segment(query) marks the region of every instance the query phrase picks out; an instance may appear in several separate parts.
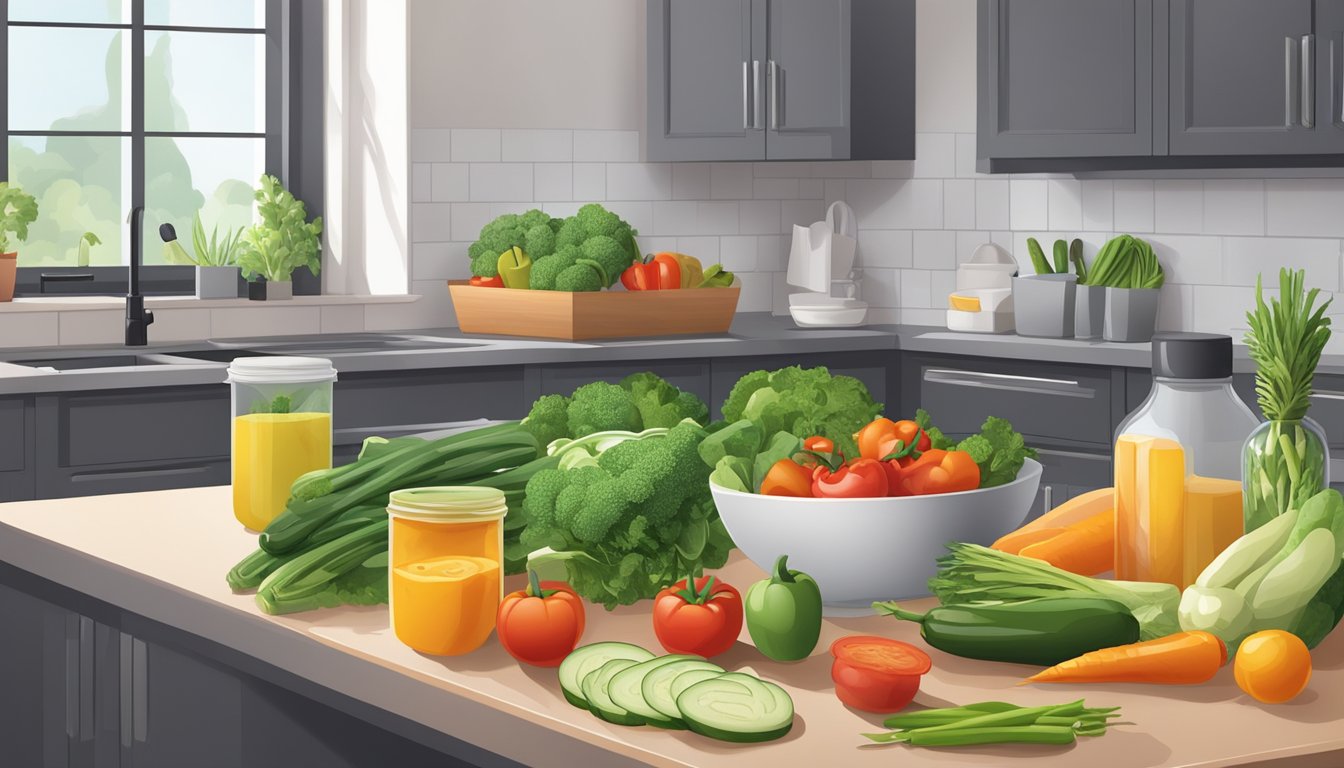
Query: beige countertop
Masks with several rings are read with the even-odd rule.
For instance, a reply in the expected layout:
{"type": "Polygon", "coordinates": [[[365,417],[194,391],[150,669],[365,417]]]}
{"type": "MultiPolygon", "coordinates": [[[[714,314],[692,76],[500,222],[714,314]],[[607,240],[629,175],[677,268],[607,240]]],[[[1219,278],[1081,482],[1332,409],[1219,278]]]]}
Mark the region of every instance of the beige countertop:
{"type": "MultiPolygon", "coordinates": [[[[460,658],[423,657],[398,643],[390,631],[386,608],[333,609],[286,617],[266,617],[249,596],[231,594],[223,574],[256,543],[233,519],[227,487],[0,504],[0,560],[131,612],[210,639],[324,686],[526,764],[538,765],[791,766],[1085,766],[1089,768],[1256,765],[1341,766],[1344,757],[1344,632],[1338,632],[1313,652],[1316,671],[1307,691],[1289,705],[1261,706],[1239,692],[1227,667],[1209,684],[1189,688],[1134,685],[1014,687],[1030,668],[961,659],[930,649],[935,668],[925,677],[916,703],[929,708],[1000,699],[1028,705],[1063,702],[1084,696],[1092,706],[1122,706],[1125,720],[1102,738],[1082,739],[1075,747],[989,747],[939,751],[868,745],[859,733],[879,729],[881,717],[850,711],[833,696],[828,643],[851,633],[879,634],[923,645],[913,625],[879,617],[827,620],[817,653],[799,664],[772,663],[754,650],[745,631],[733,650],[714,660],[729,669],[749,669],[784,686],[794,699],[797,715],[793,731],[781,741],[759,745],[728,745],[688,733],[610,725],[564,702],[553,671],[517,665],[492,637],[482,649],[460,658]]],[[[590,604],[584,642],[621,639],[657,651],[646,602],[609,613],[590,604]]],[[[735,556],[720,576],[743,589],[763,574],[752,563],[735,556]]]]}

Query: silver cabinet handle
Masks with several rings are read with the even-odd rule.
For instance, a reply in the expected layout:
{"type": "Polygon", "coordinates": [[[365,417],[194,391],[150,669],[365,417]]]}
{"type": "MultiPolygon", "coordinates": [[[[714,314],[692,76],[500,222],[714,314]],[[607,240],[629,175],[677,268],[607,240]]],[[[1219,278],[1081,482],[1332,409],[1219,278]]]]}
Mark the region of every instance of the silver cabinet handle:
{"type": "Polygon", "coordinates": [[[752,70],[753,96],[752,100],[753,106],[752,126],[757,128],[761,127],[762,113],[763,86],[761,65],[759,60],[752,60],[752,70]]]}
{"type": "Polygon", "coordinates": [[[1299,95],[1300,59],[1298,49],[1298,41],[1291,37],[1285,37],[1284,83],[1285,101],[1285,125],[1290,128],[1296,125],[1300,109],[1298,101],[1299,95]]]}
{"type": "Polygon", "coordinates": [[[120,725],[120,742],[123,749],[132,748],[133,730],[133,692],[132,688],[133,672],[133,636],[119,632],[119,703],[120,725]]]}
{"type": "Polygon", "coordinates": [[[147,741],[148,677],[147,646],[141,639],[133,639],[132,650],[132,706],[133,710],[132,721],[133,737],[135,741],[143,743],[147,741]]]}
{"type": "Polygon", "coordinates": [[[1049,485],[1045,485],[1043,489],[1043,507],[1042,514],[1050,512],[1053,508],[1053,487],[1049,485]]]}
{"type": "Polygon", "coordinates": [[[84,742],[92,740],[94,735],[94,639],[95,627],[92,619],[81,616],[79,620],[78,638],[79,648],[79,741],[84,742]]]}
{"type": "Polygon", "coordinates": [[[1303,127],[1309,129],[1314,127],[1315,96],[1314,89],[1315,74],[1314,59],[1314,34],[1308,34],[1301,37],[1300,76],[1301,90],[1301,123],[1303,127]]]}
{"type": "Polygon", "coordinates": [[[742,95],[743,117],[743,125],[744,131],[752,127],[751,120],[750,95],[750,69],[748,61],[742,61],[742,95]]]}
{"type": "Polygon", "coordinates": [[[1087,398],[1093,398],[1096,394],[1094,389],[1085,386],[1074,380],[1033,377],[972,371],[930,368],[925,370],[923,376],[924,381],[955,386],[975,387],[1015,391],[1032,394],[1053,395],[1087,398]]]}
{"type": "Polygon", "coordinates": [[[79,667],[80,657],[79,634],[79,617],[74,614],[67,614],[64,621],[65,661],[65,696],[66,732],[68,738],[72,740],[79,736],[80,699],[80,682],[79,667]]]}
{"type": "Polygon", "coordinates": [[[1315,399],[1340,401],[1344,399],[1344,392],[1325,390],[1312,391],[1310,397],[1315,399]]]}
{"type": "Polygon", "coordinates": [[[781,92],[779,79],[780,69],[774,59],[769,59],[768,63],[770,86],[770,130],[778,130],[780,125],[780,104],[781,92]]]}

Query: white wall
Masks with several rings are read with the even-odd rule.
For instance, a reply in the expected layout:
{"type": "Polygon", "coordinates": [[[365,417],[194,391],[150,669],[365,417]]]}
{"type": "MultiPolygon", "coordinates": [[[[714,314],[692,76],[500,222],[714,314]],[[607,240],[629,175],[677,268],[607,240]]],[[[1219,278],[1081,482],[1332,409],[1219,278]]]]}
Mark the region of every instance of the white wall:
{"type": "Polygon", "coordinates": [[[975,173],[976,0],[917,0],[917,159],[913,162],[742,163],[640,163],[644,73],[641,0],[588,0],[497,2],[411,0],[412,276],[417,285],[466,276],[465,250],[484,223],[500,213],[538,207],[560,217],[588,201],[602,202],[640,230],[642,250],[677,249],[723,264],[743,276],[742,310],[786,310],[788,290],[782,276],[791,226],[819,220],[830,200],[846,199],[858,212],[865,297],[874,308],[872,320],[941,325],[956,266],[981,242],[997,241],[1026,263],[1025,238],[1082,237],[1090,255],[1115,233],[1131,232],[1152,242],[1169,276],[1158,323],[1164,328],[1241,333],[1257,274],[1288,266],[1308,269],[1308,283],[1334,293],[1344,277],[1344,180],[1288,178],[1080,179],[1057,175],[984,175],[975,173]],[[524,66],[488,67],[502,39],[523,40],[540,52],[524,66]],[[553,23],[568,31],[582,29],[587,44],[555,46],[542,27],[553,23]],[[530,109],[525,94],[539,91],[547,109],[530,109]],[[608,63],[591,72],[595,56],[608,63]]]}

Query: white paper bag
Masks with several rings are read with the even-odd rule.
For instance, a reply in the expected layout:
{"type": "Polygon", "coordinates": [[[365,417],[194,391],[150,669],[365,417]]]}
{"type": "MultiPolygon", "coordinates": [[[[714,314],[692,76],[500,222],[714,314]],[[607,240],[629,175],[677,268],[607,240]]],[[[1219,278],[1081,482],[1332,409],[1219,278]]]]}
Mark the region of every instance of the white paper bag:
{"type": "Polygon", "coordinates": [[[852,270],[857,246],[855,216],[851,208],[845,202],[837,201],[828,208],[825,221],[814,223],[806,227],[794,225],[790,255],[786,280],[791,285],[819,293],[830,294],[832,279],[844,279],[852,270]]]}

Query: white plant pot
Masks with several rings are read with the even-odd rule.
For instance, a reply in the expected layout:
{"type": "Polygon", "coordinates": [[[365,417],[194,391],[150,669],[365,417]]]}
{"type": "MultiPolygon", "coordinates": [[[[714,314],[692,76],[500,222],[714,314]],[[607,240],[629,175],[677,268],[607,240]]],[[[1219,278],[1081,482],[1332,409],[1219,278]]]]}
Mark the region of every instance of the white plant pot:
{"type": "Polygon", "coordinates": [[[238,297],[239,268],[235,266],[196,266],[195,271],[195,294],[197,299],[230,299],[238,297]]]}

